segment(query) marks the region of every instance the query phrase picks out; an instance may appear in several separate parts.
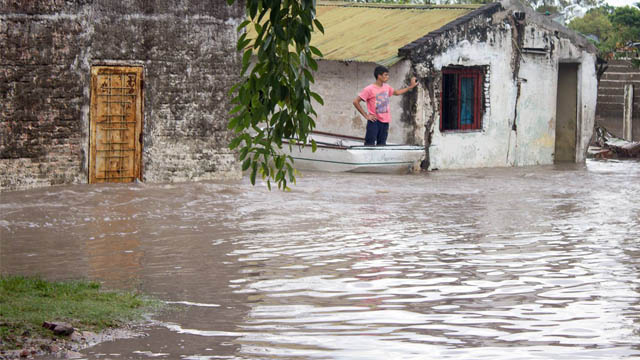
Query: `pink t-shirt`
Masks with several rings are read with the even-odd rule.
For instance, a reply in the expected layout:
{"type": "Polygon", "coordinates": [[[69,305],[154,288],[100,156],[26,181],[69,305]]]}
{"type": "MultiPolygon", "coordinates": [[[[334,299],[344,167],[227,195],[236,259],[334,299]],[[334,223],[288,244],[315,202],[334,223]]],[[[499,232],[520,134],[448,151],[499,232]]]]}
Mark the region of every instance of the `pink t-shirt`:
{"type": "Polygon", "coordinates": [[[390,98],[393,94],[394,90],[392,87],[385,83],[382,87],[372,84],[364,88],[358,96],[367,103],[367,109],[369,113],[374,114],[380,122],[389,123],[391,122],[390,106],[390,98]]]}

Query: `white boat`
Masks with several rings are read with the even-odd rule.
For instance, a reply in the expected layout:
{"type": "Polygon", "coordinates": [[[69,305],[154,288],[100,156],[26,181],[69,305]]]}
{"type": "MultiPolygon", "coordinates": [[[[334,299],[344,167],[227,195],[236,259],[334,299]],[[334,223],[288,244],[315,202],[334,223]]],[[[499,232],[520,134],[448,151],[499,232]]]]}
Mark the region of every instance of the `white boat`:
{"type": "Polygon", "coordinates": [[[423,146],[388,144],[384,146],[364,146],[364,139],[356,137],[314,131],[309,136],[309,144],[300,146],[291,141],[291,149],[288,141],[283,141],[282,153],[293,156],[294,162],[294,167],[299,170],[311,170],[333,172],[363,172],[386,173],[405,173],[417,170],[425,156],[425,150],[423,146]],[[315,141],[317,146],[315,153],[310,144],[311,138],[315,141]]]}

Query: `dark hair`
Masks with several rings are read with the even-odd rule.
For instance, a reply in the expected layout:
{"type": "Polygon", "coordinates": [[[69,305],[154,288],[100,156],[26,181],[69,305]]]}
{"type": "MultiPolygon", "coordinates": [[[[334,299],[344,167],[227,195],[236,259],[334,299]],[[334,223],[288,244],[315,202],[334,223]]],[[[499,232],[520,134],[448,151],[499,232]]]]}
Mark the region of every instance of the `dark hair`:
{"type": "Polygon", "coordinates": [[[384,67],[386,66],[377,66],[374,71],[374,77],[377,81],[378,76],[389,72],[388,68],[384,67]]]}

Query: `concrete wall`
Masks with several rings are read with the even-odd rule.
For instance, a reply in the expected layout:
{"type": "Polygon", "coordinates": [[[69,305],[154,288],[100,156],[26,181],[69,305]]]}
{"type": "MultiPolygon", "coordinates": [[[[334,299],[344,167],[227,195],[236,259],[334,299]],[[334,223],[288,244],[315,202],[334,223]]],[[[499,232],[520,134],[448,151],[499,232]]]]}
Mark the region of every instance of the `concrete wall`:
{"type": "MultiPolygon", "coordinates": [[[[373,73],[377,64],[356,62],[318,61],[319,68],[314,77],[316,81],[312,86],[312,90],[323,96],[324,107],[314,101],[313,105],[318,115],[316,123],[316,130],[365,138],[366,121],[357,111],[352,103],[362,89],[375,81],[373,73]]],[[[391,101],[391,109],[392,121],[390,125],[388,143],[411,143],[412,139],[410,136],[413,131],[413,122],[410,115],[411,107],[406,105],[412,94],[408,93],[400,96],[392,96],[391,101]]],[[[390,78],[388,84],[396,90],[408,86],[410,79],[410,62],[403,61],[390,67],[390,78]]]]}
{"type": "Polygon", "coordinates": [[[0,191],[88,181],[88,161],[90,85],[90,71],[92,64],[135,65],[144,67],[144,103],[142,173],[143,181],[160,182],[239,177],[240,172],[233,153],[226,148],[231,134],[225,129],[229,107],[227,89],[238,80],[239,58],[235,49],[236,27],[243,17],[242,3],[228,6],[224,0],[181,0],[177,1],[115,0],[71,2],[59,0],[17,1],[0,1],[0,42],[2,66],[0,75],[0,191]]]}
{"type": "Polygon", "coordinates": [[[634,89],[632,103],[632,137],[633,141],[640,141],[640,69],[634,67],[629,60],[612,60],[607,64],[608,68],[600,80],[598,91],[598,99],[596,116],[597,122],[606,128],[617,137],[622,138],[624,107],[624,85],[632,85],[634,89]]]}
{"type": "Polygon", "coordinates": [[[512,71],[508,65],[511,61],[510,52],[504,50],[509,48],[511,40],[507,33],[496,33],[490,35],[492,40],[485,42],[472,42],[465,40],[459,42],[457,46],[450,48],[433,58],[433,68],[429,70],[429,76],[434,79],[430,83],[432,96],[420,98],[425,102],[423,106],[432,110],[424,114],[423,124],[430,127],[431,138],[429,144],[429,169],[486,167],[504,166],[515,159],[514,150],[517,138],[511,130],[512,126],[517,90],[512,78],[512,71]],[[482,130],[464,131],[440,131],[440,116],[441,68],[452,65],[473,66],[486,66],[485,82],[488,86],[482,123],[482,130]]]}
{"type": "Polygon", "coordinates": [[[503,11],[487,16],[476,16],[461,26],[452,26],[432,37],[413,53],[412,58],[416,71],[427,84],[418,99],[415,129],[416,137],[423,133],[425,143],[428,147],[428,169],[538,165],[554,163],[556,112],[556,97],[559,62],[569,62],[578,64],[578,112],[577,117],[576,162],[584,161],[594,122],[596,97],[595,57],[592,48],[586,49],[565,37],[554,29],[539,23],[534,15],[526,14],[525,19],[518,21],[512,15],[512,11],[503,11]],[[442,67],[455,66],[482,66],[488,69],[486,74],[488,81],[485,85],[485,108],[482,121],[482,130],[466,131],[439,131],[442,67]]]}

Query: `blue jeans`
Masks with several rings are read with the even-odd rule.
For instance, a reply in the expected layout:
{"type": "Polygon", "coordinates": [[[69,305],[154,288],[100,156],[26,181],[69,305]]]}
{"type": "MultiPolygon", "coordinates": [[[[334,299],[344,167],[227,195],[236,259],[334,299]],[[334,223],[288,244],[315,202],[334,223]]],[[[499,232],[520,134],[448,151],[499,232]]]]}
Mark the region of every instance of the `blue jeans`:
{"type": "Polygon", "coordinates": [[[367,121],[367,125],[365,139],[365,146],[382,146],[386,145],[387,136],[388,136],[389,123],[379,122],[381,121],[367,121]]]}

